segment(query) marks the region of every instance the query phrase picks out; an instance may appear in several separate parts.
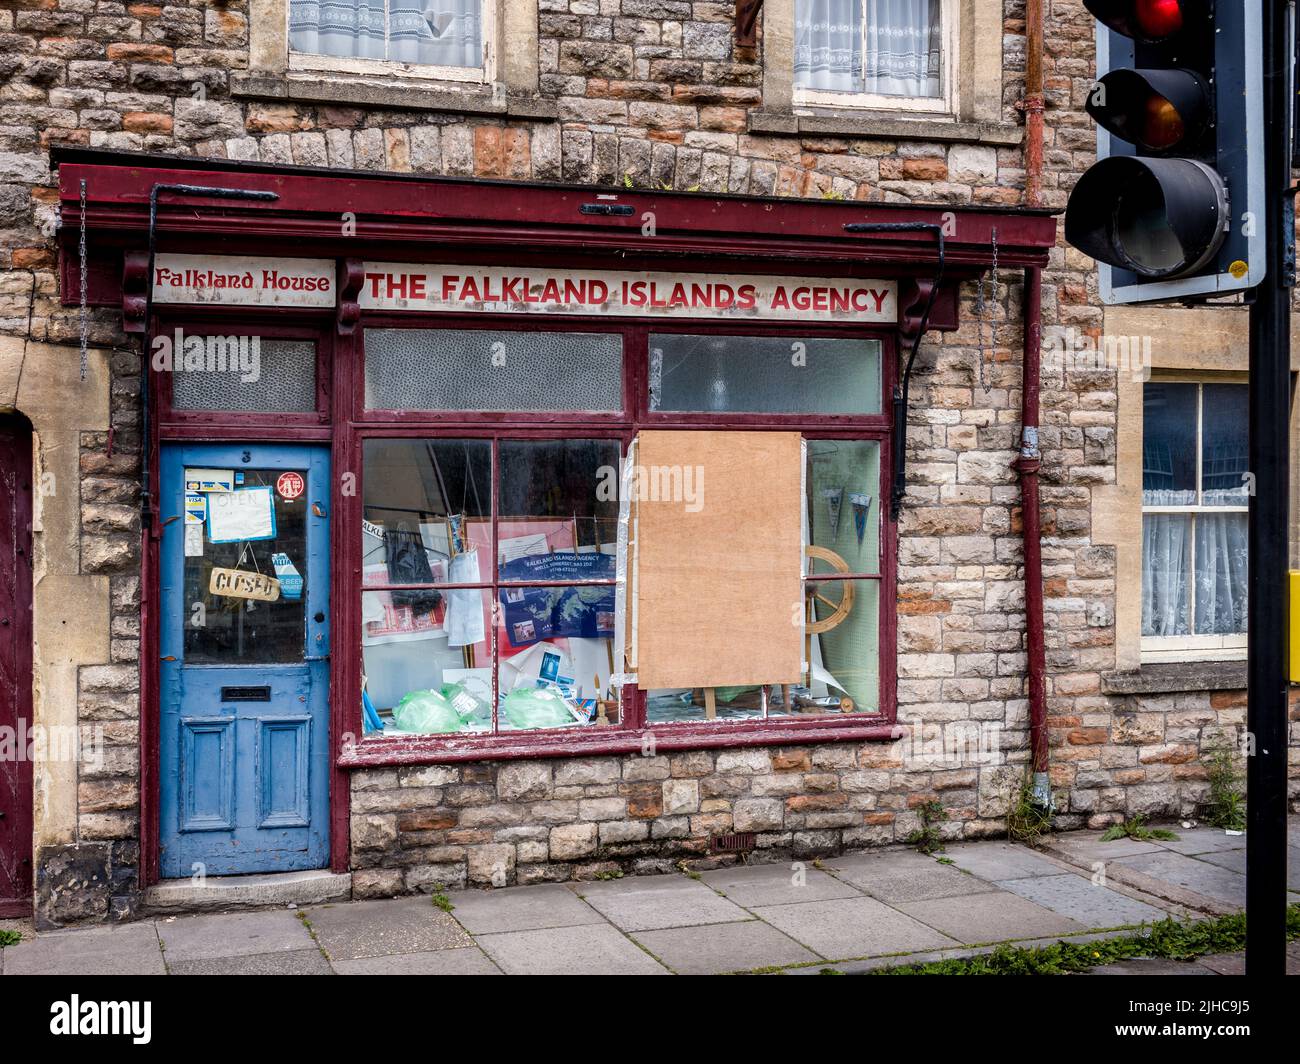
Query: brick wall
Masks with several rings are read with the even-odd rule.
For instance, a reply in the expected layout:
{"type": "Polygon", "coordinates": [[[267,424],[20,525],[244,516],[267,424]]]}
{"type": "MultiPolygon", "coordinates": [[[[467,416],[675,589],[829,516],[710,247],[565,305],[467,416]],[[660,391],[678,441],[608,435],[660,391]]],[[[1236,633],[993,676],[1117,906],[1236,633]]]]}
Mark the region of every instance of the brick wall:
{"type": "MultiPolygon", "coordinates": [[[[730,4],[668,0],[541,0],[538,92],[559,117],[531,120],[350,105],[295,105],[233,96],[231,75],[248,67],[247,2],[130,4],[77,0],[0,2],[0,333],[73,346],[79,333],[76,309],[59,307],[54,271],[55,196],[47,149],[64,144],[321,166],[842,199],[1014,205],[1022,201],[1023,161],[1019,147],[858,136],[764,136],[747,133],[749,114],[762,103],[762,51],[732,45],[730,4]]],[[[937,768],[902,743],[357,771],[354,775],[354,845],[358,890],[377,895],[444,884],[561,878],[614,868],[649,870],[704,856],[711,833],[753,829],[766,856],[807,856],[902,838],[916,823],[916,806],[934,796],[948,807],[947,836],[995,833],[1028,755],[1019,492],[1011,467],[1019,439],[1020,279],[1005,273],[987,301],[982,359],[973,285],[964,290],[962,328],[923,345],[909,412],[909,491],[899,544],[899,715],[933,728],[969,723],[995,728],[1004,764],[991,766],[955,757],[937,768]]],[[[1114,550],[1092,542],[1093,489],[1115,483],[1116,393],[1114,373],[1064,374],[1047,366],[1043,392],[1043,523],[1053,775],[1062,826],[1106,823],[1128,812],[1188,813],[1204,791],[1203,746],[1243,714],[1239,696],[1201,693],[1118,698],[1101,694],[1103,675],[1114,667],[1114,550]]],[[[80,714],[87,727],[103,725],[108,754],[101,769],[81,775],[75,843],[38,858],[43,911],[50,921],[129,910],[135,905],[138,762],[138,361],[114,311],[92,313],[91,343],[112,350],[112,433],[82,437],[82,568],[112,577],[111,660],[81,671],[80,714]]],[[[1092,161],[1093,131],[1080,107],[1092,79],[1092,22],[1078,0],[1047,0],[1045,204],[1062,208],[1074,178],[1092,161]]],[[[1044,274],[1043,323],[1098,332],[1103,320],[1090,261],[1060,245],[1044,274]]],[[[1018,127],[1024,54],[1022,4],[1004,3],[1003,125],[1018,127]]]]}

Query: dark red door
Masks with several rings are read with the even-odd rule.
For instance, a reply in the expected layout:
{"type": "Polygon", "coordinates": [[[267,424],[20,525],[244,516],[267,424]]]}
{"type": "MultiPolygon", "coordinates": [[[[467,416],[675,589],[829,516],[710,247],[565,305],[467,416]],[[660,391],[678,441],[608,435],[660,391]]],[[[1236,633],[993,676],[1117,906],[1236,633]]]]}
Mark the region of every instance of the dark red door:
{"type": "Polygon", "coordinates": [[[23,419],[0,415],[0,748],[5,755],[0,757],[0,916],[30,915],[32,908],[32,840],[33,828],[32,765],[28,756],[32,701],[32,572],[31,563],[32,473],[31,429],[23,419]]]}

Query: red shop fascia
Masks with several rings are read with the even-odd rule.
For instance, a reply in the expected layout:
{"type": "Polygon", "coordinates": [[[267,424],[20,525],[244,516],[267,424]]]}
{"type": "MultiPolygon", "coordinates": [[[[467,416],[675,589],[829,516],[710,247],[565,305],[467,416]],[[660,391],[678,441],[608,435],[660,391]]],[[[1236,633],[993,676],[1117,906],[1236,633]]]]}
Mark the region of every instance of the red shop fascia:
{"type": "MultiPolygon", "coordinates": [[[[264,414],[172,409],[169,375],[145,369],[146,485],[158,483],[160,446],[165,440],[328,443],[333,467],[330,602],[331,862],[338,872],[348,867],[348,772],[365,766],[640,752],[645,734],[644,693],[628,690],[621,725],[570,731],[511,732],[479,737],[390,737],[362,742],[361,704],[341,693],[360,690],[361,509],[358,492],[344,492],[338,471],[360,470],[362,441],[369,435],[419,437],[437,434],[488,435],[507,426],[512,437],[557,438],[595,426],[628,442],[641,428],[798,428],[810,438],[879,438],[882,470],[894,470],[894,416],[904,367],[922,331],[953,331],[959,326],[959,286],[991,269],[1024,269],[1035,285],[1055,240],[1056,222],[1049,210],[763,198],[331,170],[80,149],[55,149],[61,207],[59,273],[61,304],[79,307],[84,274],[86,306],[120,308],[124,331],[148,338],[173,330],[312,340],[317,346],[317,400],[315,412],[264,414]],[[571,271],[587,278],[644,273],[692,278],[833,279],[881,279],[890,282],[897,309],[888,321],[832,314],[828,295],[801,293],[803,314],[724,318],[675,309],[670,325],[701,332],[870,338],[881,342],[883,408],[878,414],[800,416],[673,414],[646,409],[644,352],[654,313],[485,314],[409,308],[409,303],[462,293],[389,288],[405,305],[368,308],[394,281],[366,274],[375,263],[571,271]],[[367,411],[364,400],[364,335],[369,326],[478,328],[492,322],[515,329],[600,329],[624,334],[624,411],[552,411],[521,416],[494,412],[367,411]],[[149,293],[150,251],[173,262],[212,261],[214,256],[330,261],[328,299],[314,289],[292,306],[160,301],[149,293]]],[[[894,720],[896,620],[893,595],[897,526],[885,502],[881,525],[880,712],[869,717],[677,723],[654,730],[658,750],[890,738],[894,720]]],[[[159,516],[155,493],[143,495],[141,586],[141,833],[146,879],[157,879],[159,675],[144,663],[159,660],[159,516]]]]}

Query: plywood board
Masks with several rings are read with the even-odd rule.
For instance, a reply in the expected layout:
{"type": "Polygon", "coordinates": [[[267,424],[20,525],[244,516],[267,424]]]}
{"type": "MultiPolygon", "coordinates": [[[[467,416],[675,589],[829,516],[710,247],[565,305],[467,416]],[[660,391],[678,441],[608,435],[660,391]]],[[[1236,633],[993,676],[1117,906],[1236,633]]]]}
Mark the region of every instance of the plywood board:
{"type": "Polygon", "coordinates": [[[787,432],[689,431],[643,431],[639,436],[635,490],[637,522],[637,677],[641,689],[706,687],[799,682],[802,662],[801,514],[803,506],[800,434],[787,432]]]}

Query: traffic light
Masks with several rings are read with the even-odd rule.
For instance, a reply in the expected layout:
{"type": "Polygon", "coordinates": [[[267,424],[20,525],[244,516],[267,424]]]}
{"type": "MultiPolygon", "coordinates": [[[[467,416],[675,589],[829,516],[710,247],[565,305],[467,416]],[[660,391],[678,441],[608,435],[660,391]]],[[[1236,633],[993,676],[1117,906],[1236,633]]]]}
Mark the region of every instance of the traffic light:
{"type": "Polygon", "coordinates": [[[1081,176],[1069,198],[1065,218],[1065,240],[1099,262],[1102,300],[1107,304],[1192,300],[1253,288],[1264,276],[1263,140],[1260,3],[1240,0],[1083,0],[1097,23],[1097,78],[1085,108],[1098,125],[1097,162],[1081,176]]]}

